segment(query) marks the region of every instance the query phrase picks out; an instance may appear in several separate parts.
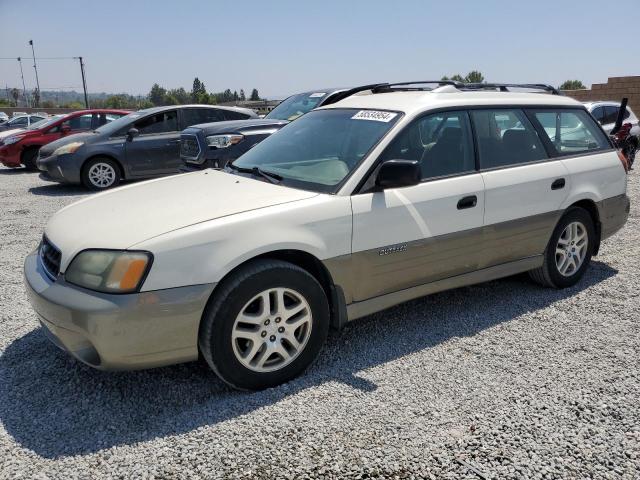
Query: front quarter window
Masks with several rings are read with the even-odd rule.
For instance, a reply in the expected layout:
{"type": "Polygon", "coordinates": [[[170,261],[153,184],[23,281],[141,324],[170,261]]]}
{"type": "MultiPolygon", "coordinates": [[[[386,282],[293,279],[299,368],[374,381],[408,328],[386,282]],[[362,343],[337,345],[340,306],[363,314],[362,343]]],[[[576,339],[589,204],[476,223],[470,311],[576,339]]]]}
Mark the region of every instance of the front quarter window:
{"type": "Polygon", "coordinates": [[[251,169],[255,167],[282,177],[281,182],[285,185],[321,192],[334,192],[338,186],[357,166],[360,162],[394,125],[401,116],[400,112],[348,109],[329,109],[314,111],[286,126],[257,145],[234,162],[233,166],[243,169],[251,169]]]}

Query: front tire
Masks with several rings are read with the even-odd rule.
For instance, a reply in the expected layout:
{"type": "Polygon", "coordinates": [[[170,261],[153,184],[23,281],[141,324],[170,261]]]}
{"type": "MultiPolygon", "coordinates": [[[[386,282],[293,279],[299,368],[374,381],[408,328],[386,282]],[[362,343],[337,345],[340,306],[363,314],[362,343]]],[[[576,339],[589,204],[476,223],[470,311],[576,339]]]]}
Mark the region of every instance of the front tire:
{"type": "Polygon", "coordinates": [[[38,155],[39,147],[32,147],[25,149],[22,153],[21,158],[21,162],[28,171],[37,171],[36,161],[37,155],[38,155]]]}
{"type": "Polygon", "coordinates": [[[328,300],[322,287],[314,277],[305,270],[291,263],[275,260],[258,260],[243,266],[220,284],[204,312],[199,334],[199,347],[203,357],[219,377],[234,388],[246,390],[258,390],[276,386],[297,377],[316,359],[327,337],[329,326],[329,313],[328,300]]]}
{"type": "Polygon", "coordinates": [[[596,241],[595,227],[590,214],[584,209],[577,207],[572,207],[563,215],[553,232],[544,254],[544,261],[543,266],[529,272],[532,279],[541,285],[556,288],[566,288],[574,285],[581,279],[589,265],[596,241]]]}
{"type": "Polygon", "coordinates": [[[116,162],[108,158],[102,157],[97,157],[86,162],[81,171],[81,179],[82,183],[86,188],[97,191],[115,187],[120,183],[121,176],[119,167],[116,162]]]}

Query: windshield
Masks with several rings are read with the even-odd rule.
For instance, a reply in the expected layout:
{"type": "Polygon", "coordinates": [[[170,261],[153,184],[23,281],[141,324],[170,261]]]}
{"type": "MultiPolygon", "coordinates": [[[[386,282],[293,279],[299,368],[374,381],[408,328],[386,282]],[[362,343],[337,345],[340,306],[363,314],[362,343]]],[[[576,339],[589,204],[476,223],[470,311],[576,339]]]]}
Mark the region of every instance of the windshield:
{"type": "Polygon", "coordinates": [[[287,98],[266,115],[265,118],[291,121],[312,110],[316,107],[327,94],[326,92],[313,92],[294,95],[287,98]]]}
{"type": "Polygon", "coordinates": [[[31,124],[32,125],[26,129],[30,130],[34,130],[49,126],[57,121],[62,117],[67,115],[57,115],[39,121],[35,123],[31,124]]]}
{"type": "Polygon", "coordinates": [[[314,110],[297,121],[289,124],[260,143],[232,163],[232,168],[251,169],[257,167],[265,172],[275,174],[282,177],[281,183],[285,185],[320,192],[334,192],[340,182],[350,174],[367,154],[391,128],[400,117],[398,112],[348,109],[314,110]]]}
{"type": "Polygon", "coordinates": [[[142,116],[144,114],[141,111],[128,114],[106,124],[96,129],[95,132],[104,134],[111,135],[127,125],[134,120],[142,116]]]}

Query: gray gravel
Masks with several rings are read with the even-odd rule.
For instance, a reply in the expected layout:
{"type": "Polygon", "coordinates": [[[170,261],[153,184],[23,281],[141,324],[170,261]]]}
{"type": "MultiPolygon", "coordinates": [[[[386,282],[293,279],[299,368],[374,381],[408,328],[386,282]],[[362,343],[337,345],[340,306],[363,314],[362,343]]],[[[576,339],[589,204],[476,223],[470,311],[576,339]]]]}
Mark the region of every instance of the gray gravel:
{"type": "Polygon", "coordinates": [[[0,478],[389,478],[640,478],[640,265],[640,185],[637,174],[630,177],[631,218],[625,229],[606,242],[589,272],[578,286],[562,291],[539,288],[521,276],[447,292],[409,303],[351,324],[346,330],[331,337],[319,361],[302,378],[281,387],[254,394],[232,392],[198,363],[140,372],[107,373],[91,370],[59,351],[43,337],[23,292],[21,269],[24,256],[37,244],[46,220],[55,210],[86,195],[83,190],[50,184],[27,172],[0,169],[1,214],[0,298],[0,478]]]}

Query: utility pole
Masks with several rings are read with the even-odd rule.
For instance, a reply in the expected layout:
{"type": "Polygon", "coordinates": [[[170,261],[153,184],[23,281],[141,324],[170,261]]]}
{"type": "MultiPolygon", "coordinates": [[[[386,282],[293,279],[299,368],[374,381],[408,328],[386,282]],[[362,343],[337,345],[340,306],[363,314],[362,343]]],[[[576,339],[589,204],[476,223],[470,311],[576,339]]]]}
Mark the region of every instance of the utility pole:
{"type": "Polygon", "coordinates": [[[26,92],[26,88],[24,78],[22,65],[21,61],[21,57],[17,57],[17,61],[19,62],[23,87],[23,96],[25,100],[26,106],[29,107],[29,101],[26,92]]]}
{"type": "MultiPolygon", "coordinates": [[[[36,63],[35,54],[33,43],[33,40],[29,40],[30,47],[31,45],[34,64],[33,65],[35,71],[36,81],[38,93],[38,98],[39,98],[41,94],[37,69],[36,63]]],[[[35,105],[36,107],[40,105],[35,105]]]]}
{"type": "Polygon", "coordinates": [[[76,58],[80,59],[79,60],[81,71],[83,85],[85,104],[85,108],[89,110],[89,105],[87,91],[85,75],[83,59],[83,57],[81,56],[76,58]]]}

